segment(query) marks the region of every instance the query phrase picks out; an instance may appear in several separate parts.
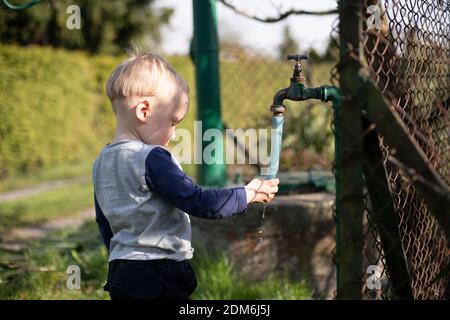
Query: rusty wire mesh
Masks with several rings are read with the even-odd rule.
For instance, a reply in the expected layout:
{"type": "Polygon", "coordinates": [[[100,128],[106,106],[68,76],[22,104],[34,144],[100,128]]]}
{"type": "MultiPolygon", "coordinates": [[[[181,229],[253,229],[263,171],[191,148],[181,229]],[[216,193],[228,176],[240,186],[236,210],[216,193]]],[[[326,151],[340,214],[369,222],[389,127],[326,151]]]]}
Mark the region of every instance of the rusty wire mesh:
{"type": "MultiPolygon", "coordinates": [[[[228,129],[239,129],[243,130],[268,127],[270,120],[269,105],[274,93],[285,85],[287,75],[290,71],[290,66],[269,54],[267,50],[249,48],[235,43],[222,43],[220,53],[221,110],[224,126],[228,129]]],[[[236,135],[236,141],[246,149],[245,163],[256,164],[260,161],[254,139],[250,141],[243,135],[236,135]]],[[[237,175],[247,177],[259,173],[257,169],[244,165],[229,164],[227,173],[232,177],[237,175]]],[[[229,152],[231,138],[227,135],[226,152],[229,152]]],[[[242,160],[243,150],[238,149],[242,160]]],[[[240,164],[236,158],[236,163],[240,164]]]]}
{"type": "Polygon", "coordinates": [[[241,128],[245,129],[258,127],[258,124],[266,123],[270,115],[269,109],[270,103],[276,91],[286,86],[287,81],[292,69],[289,63],[280,60],[272,56],[267,50],[250,48],[239,44],[235,44],[229,45],[225,43],[221,45],[220,58],[221,90],[221,100],[223,121],[231,128],[241,128]]]}
{"type": "MultiPolygon", "coordinates": [[[[447,185],[450,185],[449,166],[450,149],[448,107],[450,103],[450,1],[412,0],[365,0],[360,17],[363,21],[363,30],[361,45],[364,53],[361,65],[365,67],[383,95],[408,129],[410,135],[424,152],[428,161],[440,175],[447,185]]],[[[444,299],[449,297],[449,275],[432,284],[433,279],[449,264],[450,260],[447,237],[435,217],[414,187],[414,168],[407,168],[395,159],[395,152],[380,138],[384,165],[386,169],[394,203],[398,226],[414,299],[444,299]]],[[[361,276],[362,292],[364,298],[391,298],[389,279],[384,252],[390,248],[384,248],[380,238],[379,229],[374,220],[369,195],[364,191],[364,255],[363,268],[361,276]],[[367,265],[377,265],[381,268],[383,286],[381,290],[368,290],[366,284],[366,269],[367,265]]],[[[338,82],[340,61],[332,73],[332,79],[335,84],[338,82]]],[[[332,33],[337,45],[339,32],[337,25],[332,33]]]]}
{"type": "MultiPolygon", "coordinates": [[[[365,13],[371,5],[371,12],[380,13],[379,28],[365,29],[363,44],[370,74],[382,92],[389,100],[397,113],[408,128],[411,135],[424,151],[428,160],[448,185],[450,183],[449,168],[450,142],[449,138],[448,105],[450,97],[450,1],[409,0],[401,1],[386,1],[380,2],[366,1],[365,13]]],[[[431,212],[413,186],[414,177],[406,173],[404,168],[391,161],[392,153],[388,146],[382,143],[384,158],[394,199],[394,206],[397,213],[400,232],[411,278],[413,295],[417,299],[445,298],[448,282],[446,278],[430,286],[431,281],[448,263],[450,258],[447,254],[448,240],[431,212]]],[[[381,247],[378,252],[382,253],[381,247]]]]}
{"type": "MultiPolygon", "coordinates": [[[[363,53],[360,63],[366,70],[407,128],[411,137],[424,152],[430,164],[440,175],[446,184],[450,185],[449,166],[449,134],[448,107],[450,103],[450,0],[365,0],[359,15],[363,25],[363,34],[360,40],[363,53]]],[[[375,166],[383,166],[387,172],[402,250],[411,284],[413,299],[441,299],[450,297],[449,275],[432,284],[433,279],[450,261],[448,244],[449,240],[426,204],[414,187],[414,168],[407,168],[395,158],[395,152],[379,136],[383,159],[375,166]]],[[[261,111],[272,97],[274,90],[285,86],[286,75],[290,74],[290,66],[260,54],[222,50],[222,96],[234,99],[222,102],[224,120],[231,127],[249,128],[267,121],[261,111]],[[239,104],[239,108],[228,108],[233,104],[239,104]],[[255,102],[255,97],[261,97],[261,102],[255,102]]],[[[364,299],[392,299],[392,290],[385,255],[386,245],[382,242],[367,188],[363,188],[361,197],[363,204],[363,257],[361,274],[351,274],[361,282],[361,294],[364,299]],[[381,273],[381,290],[371,290],[367,288],[367,266],[377,265],[381,273]]],[[[334,85],[339,85],[340,67],[347,62],[340,60],[332,72],[331,81],[334,85]]],[[[330,35],[335,48],[339,48],[338,19],[330,35]]],[[[338,129],[332,120],[331,130],[334,134],[353,124],[343,123],[338,129]]],[[[341,176],[335,171],[336,159],[332,166],[338,183],[341,176]]],[[[362,142],[364,135],[362,131],[360,141],[354,141],[355,145],[362,142]]],[[[327,122],[332,119],[327,113],[327,122]]],[[[322,79],[317,85],[325,84],[322,79]]],[[[376,170],[369,170],[369,175],[376,170]]]]}
{"type": "MultiPolygon", "coordinates": [[[[272,114],[269,109],[275,93],[282,88],[288,87],[294,63],[279,55],[276,48],[250,47],[243,44],[229,43],[221,43],[220,58],[221,106],[222,118],[227,128],[234,129],[241,129],[270,128],[272,114]]],[[[319,101],[312,101],[296,102],[285,100],[288,111],[285,115],[284,145],[280,170],[330,169],[333,155],[333,137],[329,126],[332,116],[332,110],[319,101]]],[[[303,75],[310,86],[317,86],[328,82],[329,76],[329,69],[336,61],[316,61],[312,60],[304,63],[303,75]]],[[[257,158],[256,148],[249,148],[251,160],[257,158]]],[[[245,142],[240,136],[239,141],[243,146],[245,142]]],[[[232,165],[227,168],[233,172],[232,165]]]]}

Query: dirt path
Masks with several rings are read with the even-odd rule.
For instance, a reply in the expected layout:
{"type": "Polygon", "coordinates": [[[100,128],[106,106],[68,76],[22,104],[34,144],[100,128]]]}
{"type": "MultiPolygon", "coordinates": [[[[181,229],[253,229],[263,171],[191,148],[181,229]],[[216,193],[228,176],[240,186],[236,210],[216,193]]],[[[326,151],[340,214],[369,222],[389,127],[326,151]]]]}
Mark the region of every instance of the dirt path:
{"type": "Polygon", "coordinates": [[[87,181],[91,178],[88,175],[83,177],[76,178],[70,179],[58,180],[45,182],[26,188],[19,189],[0,193],[0,203],[5,202],[12,201],[32,196],[40,194],[47,191],[64,187],[83,182],[87,181]]]}
{"type": "Polygon", "coordinates": [[[69,217],[62,217],[54,219],[41,223],[27,226],[15,227],[12,228],[0,236],[0,249],[3,249],[11,251],[20,251],[25,247],[27,242],[44,238],[50,232],[67,228],[80,228],[86,221],[95,219],[95,212],[94,208],[90,208],[69,217]]]}
{"type": "MultiPolygon", "coordinates": [[[[6,232],[0,235],[0,249],[15,251],[20,251],[25,247],[26,243],[30,241],[44,238],[49,232],[70,227],[77,228],[81,226],[86,221],[95,219],[95,211],[93,207],[70,216],[64,216],[40,223],[32,224],[24,226],[13,227],[6,232]]],[[[6,202],[22,199],[49,191],[61,188],[89,180],[90,176],[86,176],[77,178],[51,181],[41,183],[31,187],[0,193],[0,204],[6,202]]]]}

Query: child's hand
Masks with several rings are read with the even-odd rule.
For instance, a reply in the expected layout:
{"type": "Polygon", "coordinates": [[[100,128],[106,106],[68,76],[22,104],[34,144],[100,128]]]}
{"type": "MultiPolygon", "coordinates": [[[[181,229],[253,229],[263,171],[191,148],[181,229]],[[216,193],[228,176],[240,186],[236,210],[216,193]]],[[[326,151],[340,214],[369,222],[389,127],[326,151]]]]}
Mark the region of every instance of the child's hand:
{"type": "Polygon", "coordinates": [[[264,179],[255,178],[249,183],[245,187],[247,198],[247,203],[258,202],[270,202],[274,198],[275,194],[278,190],[279,179],[263,180],[264,179]]]}

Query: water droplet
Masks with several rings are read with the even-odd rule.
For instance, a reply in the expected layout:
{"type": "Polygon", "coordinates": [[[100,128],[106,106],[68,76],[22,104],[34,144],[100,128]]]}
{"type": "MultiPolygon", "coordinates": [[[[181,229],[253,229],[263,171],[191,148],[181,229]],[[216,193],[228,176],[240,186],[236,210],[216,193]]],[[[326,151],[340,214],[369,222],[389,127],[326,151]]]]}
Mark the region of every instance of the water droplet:
{"type": "MultiPolygon", "coordinates": [[[[258,246],[262,244],[264,242],[263,235],[263,227],[265,215],[265,212],[267,204],[266,202],[263,207],[260,223],[257,230],[258,230],[258,239],[257,244],[258,246]]],[[[258,266],[259,271],[261,274],[262,270],[262,263],[259,263],[258,266]]]]}

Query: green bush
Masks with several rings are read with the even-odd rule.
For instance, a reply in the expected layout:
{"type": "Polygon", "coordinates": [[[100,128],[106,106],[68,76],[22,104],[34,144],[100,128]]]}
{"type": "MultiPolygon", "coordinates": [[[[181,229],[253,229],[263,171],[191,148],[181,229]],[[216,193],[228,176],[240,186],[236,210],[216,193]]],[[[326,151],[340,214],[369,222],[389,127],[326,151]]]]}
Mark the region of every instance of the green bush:
{"type": "Polygon", "coordinates": [[[94,70],[86,55],[82,53],[70,53],[63,50],[33,47],[25,49],[12,46],[0,46],[0,116],[0,178],[20,172],[28,172],[41,167],[48,167],[56,164],[79,161],[88,157],[100,146],[101,140],[96,134],[94,119],[96,112],[97,101],[94,70]]]}
{"type": "Polygon", "coordinates": [[[96,103],[95,107],[96,111],[93,118],[93,127],[97,135],[103,139],[102,144],[106,144],[108,139],[114,136],[115,126],[115,117],[109,100],[106,95],[106,82],[113,69],[126,58],[122,56],[118,57],[105,55],[98,55],[96,56],[90,56],[90,61],[94,70],[95,82],[91,85],[95,86],[96,103]]]}
{"type": "MultiPolygon", "coordinates": [[[[0,179],[65,164],[70,166],[75,163],[91,163],[100,150],[114,135],[115,119],[105,92],[105,85],[108,75],[125,56],[91,55],[81,52],[43,47],[30,47],[26,48],[0,44],[0,179]]],[[[257,64],[251,60],[229,61],[223,60],[221,66],[221,91],[223,120],[230,128],[267,128],[270,124],[270,113],[268,109],[274,94],[278,89],[287,86],[292,67],[288,64],[262,58],[257,64]]],[[[284,169],[310,167],[309,163],[330,163],[332,157],[333,141],[329,125],[332,117],[328,107],[303,108],[306,103],[297,104],[289,104],[286,114],[285,149],[282,159],[284,169]],[[307,153],[301,157],[307,159],[301,163],[293,163],[283,160],[291,158],[290,152],[297,154],[303,149],[307,153]]],[[[190,97],[191,105],[188,115],[179,127],[192,131],[196,114],[196,94],[194,78],[194,67],[187,56],[174,56],[167,59],[190,85],[191,91],[190,97]]],[[[324,63],[314,66],[312,86],[328,83],[330,63],[324,63]]],[[[188,175],[195,175],[195,165],[183,165],[188,175]]]]}
{"type": "MultiPolygon", "coordinates": [[[[5,45],[0,45],[0,118],[0,179],[19,174],[34,172],[38,169],[63,164],[91,162],[101,149],[114,135],[115,125],[115,118],[105,91],[106,80],[115,66],[125,59],[125,56],[91,55],[81,52],[43,47],[31,47],[27,48],[5,45]]],[[[195,117],[195,92],[193,67],[188,57],[169,57],[169,60],[191,86],[191,107],[187,118],[180,127],[192,130],[195,117]]],[[[189,166],[188,173],[192,175],[195,171],[189,166]]]]}

